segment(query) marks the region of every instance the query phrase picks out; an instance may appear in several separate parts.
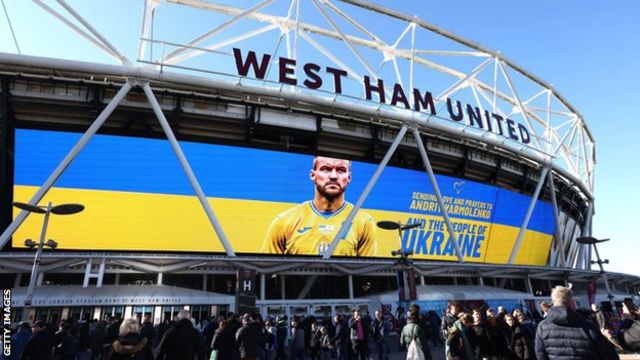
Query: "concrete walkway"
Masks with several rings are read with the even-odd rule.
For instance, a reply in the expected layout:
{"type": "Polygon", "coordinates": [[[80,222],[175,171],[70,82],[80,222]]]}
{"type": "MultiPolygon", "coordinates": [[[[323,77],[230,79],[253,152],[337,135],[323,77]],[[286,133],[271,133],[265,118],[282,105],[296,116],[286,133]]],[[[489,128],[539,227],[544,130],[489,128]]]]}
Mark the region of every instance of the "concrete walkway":
{"type": "MultiPolygon", "coordinates": [[[[406,352],[400,351],[398,343],[399,344],[397,336],[393,336],[390,340],[391,348],[391,353],[390,360],[406,360],[406,352]]],[[[440,345],[436,347],[431,347],[431,354],[433,360],[445,360],[445,353],[444,346],[440,345]]],[[[370,345],[371,352],[370,359],[373,360],[378,360],[378,356],[375,350],[376,350],[375,344],[372,341],[370,345]]]]}

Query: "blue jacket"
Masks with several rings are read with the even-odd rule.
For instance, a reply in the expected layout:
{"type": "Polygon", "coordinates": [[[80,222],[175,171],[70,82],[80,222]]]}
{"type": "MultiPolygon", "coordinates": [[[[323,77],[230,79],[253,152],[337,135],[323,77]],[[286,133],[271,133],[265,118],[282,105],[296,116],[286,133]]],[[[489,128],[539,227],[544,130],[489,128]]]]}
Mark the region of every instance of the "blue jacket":
{"type": "Polygon", "coordinates": [[[28,341],[33,334],[30,327],[20,326],[18,329],[17,333],[12,336],[12,356],[8,359],[15,360],[19,360],[25,348],[28,341]]]}

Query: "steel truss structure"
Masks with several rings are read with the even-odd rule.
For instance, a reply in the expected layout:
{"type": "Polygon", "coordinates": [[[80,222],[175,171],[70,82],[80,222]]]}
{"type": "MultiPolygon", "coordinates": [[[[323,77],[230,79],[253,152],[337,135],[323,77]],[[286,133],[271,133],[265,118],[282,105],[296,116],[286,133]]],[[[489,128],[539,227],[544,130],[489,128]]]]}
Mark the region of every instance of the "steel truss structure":
{"type": "MultiPolygon", "coordinates": [[[[176,262],[153,264],[155,254],[74,253],[49,255],[51,268],[74,268],[74,259],[85,259],[88,276],[92,274],[92,259],[124,264],[136,268],[130,260],[143,258],[140,267],[159,272],[168,269],[248,267],[264,273],[293,271],[297,268],[311,267],[311,272],[372,273],[387,272],[395,266],[393,261],[364,259],[348,260],[331,258],[331,254],[400,144],[416,149],[426,169],[426,178],[432,184],[451,238],[457,239],[442,199],[423,137],[429,135],[451,139],[502,156],[514,158],[539,172],[529,207],[509,259],[510,266],[465,264],[455,241],[458,264],[415,262],[419,274],[447,274],[451,272],[492,273],[499,271],[518,276],[588,279],[598,274],[587,270],[591,254],[574,243],[565,244],[560,223],[562,210],[556,197],[555,184],[564,183],[577,194],[582,204],[582,228],[570,237],[590,235],[594,198],[595,141],[581,115],[553,87],[497,52],[486,48],[419,19],[359,0],[261,1],[247,8],[238,8],[229,4],[199,0],[143,0],[136,62],[119,50],[90,21],[64,0],[49,2],[34,0],[35,4],[116,62],[112,64],[56,59],[0,52],[0,71],[7,76],[43,77],[53,80],[90,83],[99,78],[119,88],[81,138],[31,199],[30,204],[38,204],[67,167],[133,88],[141,88],[188,179],[225,251],[227,256],[163,255],[158,257],[176,262]],[[383,125],[394,131],[393,139],[351,213],[322,259],[287,259],[286,266],[277,258],[255,258],[236,255],[185,156],[157,96],[165,90],[323,116],[330,116],[383,125]],[[530,133],[532,141],[525,143],[496,132],[438,116],[387,104],[383,99],[394,91],[394,83],[406,89],[421,89],[433,92],[435,105],[440,109],[452,98],[524,124],[530,133]],[[513,265],[536,202],[547,182],[555,213],[557,232],[548,268],[521,267],[513,265]],[[348,81],[342,94],[278,83],[276,71],[271,72],[284,57],[304,63],[317,58],[346,72],[348,81]],[[170,17],[178,9],[187,9],[213,19],[215,26],[192,38],[180,40],[152,31],[164,18],[179,25],[180,19],[170,17]],[[272,55],[266,77],[257,79],[240,76],[224,68],[212,68],[210,64],[233,63],[233,47],[247,47],[272,55]],[[362,89],[357,87],[368,77],[386,81],[377,100],[362,101],[362,89]]],[[[29,213],[21,212],[0,235],[0,247],[4,246],[29,213]]],[[[2,254],[3,266],[23,270],[20,259],[30,254],[2,254]]],[[[627,285],[638,285],[635,277],[619,275],[619,281],[627,285]]],[[[11,90],[3,86],[2,95],[8,97],[11,90]]],[[[412,90],[409,103],[414,102],[412,90]]]]}
{"type": "MultiPolygon", "coordinates": [[[[394,260],[376,259],[361,260],[340,258],[327,261],[317,258],[288,258],[286,263],[275,257],[259,256],[240,256],[233,258],[223,255],[136,253],[92,252],[45,253],[42,258],[42,272],[53,272],[65,274],[84,274],[84,287],[88,286],[90,278],[98,278],[97,285],[102,286],[102,278],[105,273],[145,273],[161,276],[165,274],[234,274],[238,268],[254,270],[261,275],[329,275],[338,276],[342,275],[395,276],[397,271],[404,267],[394,260]]],[[[417,274],[422,277],[475,278],[483,286],[483,278],[505,279],[546,280],[558,282],[584,283],[598,280],[600,273],[587,270],[565,269],[529,266],[477,264],[451,264],[450,262],[414,261],[413,266],[417,274]]],[[[2,256],[3,261],[0,271],[26,272],[30,271],[33,254],[26,252],[14,254],[10,257],[2,256]]],[[[640,277],[624,274],[607,272],[609,282],[630,293],[637,293],[640,288],[640,277]]]]}

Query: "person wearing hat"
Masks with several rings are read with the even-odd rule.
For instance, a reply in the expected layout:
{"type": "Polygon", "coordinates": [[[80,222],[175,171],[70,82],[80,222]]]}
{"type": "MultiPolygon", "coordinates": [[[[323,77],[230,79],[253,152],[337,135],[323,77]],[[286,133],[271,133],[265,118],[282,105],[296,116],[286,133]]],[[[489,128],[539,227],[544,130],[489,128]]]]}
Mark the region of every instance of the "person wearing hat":
{"type": "Polygon", "coordinates": [[[53,355],[54,339],[45,322],[40,320],[33,323],[32,330],[33,334],[26,344],[21,359],[26,360],[48,360],[53,359],[53,355]]]}

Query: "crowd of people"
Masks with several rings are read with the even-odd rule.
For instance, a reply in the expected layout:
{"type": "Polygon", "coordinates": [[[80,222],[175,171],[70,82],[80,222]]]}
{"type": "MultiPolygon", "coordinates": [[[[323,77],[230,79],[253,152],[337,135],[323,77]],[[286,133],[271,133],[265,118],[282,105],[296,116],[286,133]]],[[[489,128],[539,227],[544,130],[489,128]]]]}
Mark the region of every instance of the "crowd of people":
{"type": "Polygon", "coordinates": [[[141,325],[137,318],[82,321],[63,320],[56,330],[42,321],[20,324],[12,337],[12,354],[4,359],[66,359],[73,360],[120,359],[149,360],[153,359],[272,360],[331,360],[389,360],[392,351],[406,351],[407,360],[431,360],[433,351],[444,351],[445,358],[453,360],[482,359],[616,359],[621,351],[640,351],[640,313],[632,301],[624,301],[621,315],[615,324],[595,305],[591,311],[577,311],[570,289],[559,286],[552,291],[552,303],[541,303],[541,314],[534,311],[535,315],[517,309],[510,313],[501,307],[497,309],[482,307],[466,311],[459,303],[451,302],[442,318],[434,311],[422,312],[419,306],[411,305],[406,313],[403,308],[396,317],[377,309],[372,317],[355,309],[351,315],[291,317],[281,316],[264,320],[259,314],[245,314],[239,317],[232,313],[195,324],[188,310],[181,310],[173,321],[167,319],[155,327],[149,316],[145,316],[141,325]]]}
{"type": "Polygon", "coordinates": [[[539,359],[619,359],[619,352],[640,352],[640,312],[630,299],[623,301],[621,317],[614,323],[594,304],[591,311],[577,310],[570,288],[558,286],[551,293],[552,303],[541,303],[542,314],[537,318],[518,309],[509,314],[501,306],[497,312],[490,308],[476,308],[469,312],[462,311],[460,306],[453,301],[449,306],[441,325],[445,345],[446,359],[513,359],[520,360],[539,359]]]}

